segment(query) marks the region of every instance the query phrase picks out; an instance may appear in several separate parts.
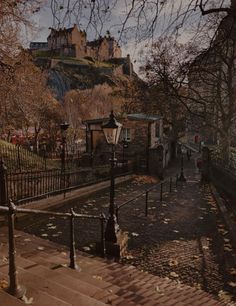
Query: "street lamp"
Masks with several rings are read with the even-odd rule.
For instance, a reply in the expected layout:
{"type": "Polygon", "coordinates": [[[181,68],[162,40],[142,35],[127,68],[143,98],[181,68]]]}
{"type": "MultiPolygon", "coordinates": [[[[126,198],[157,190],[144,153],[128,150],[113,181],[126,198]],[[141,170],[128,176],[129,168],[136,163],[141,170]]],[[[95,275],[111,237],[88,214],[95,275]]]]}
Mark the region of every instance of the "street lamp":
{"type": "Polygon", "coordinates": [[[108,122],[102,125],[102,127],[107,143],[111,145],[111,149],[112,155],[110,160],[111,164],[110,173],[110,197],[109,214],[109,218],[106,226],[105,233],[105,241],[111,242],[112,243],[116,243],[117,241],[117,234],[119,230],[119,227],[115,213],[115,204],[114,202],[115,188],[114,167],[116,159],[115,158],[115,146],[118,142],[122,126],[122,124],[118,123],[114,116],[113,111],[111,111],[110,117],[108,122]]]}
{"type": "Polygon", "coordinates": [[[180,177],[179,175],[178,181],[182,182],[186,182],[186,179],[184,175],[184,161],[183,150],[181,147],[181,170],[180,177]]]}
{"type": "Polygon", "coordinates": [[[62,147],[61,156],[61,172],[64,172],[65,170],[65,154],[66,138],[66,131],[69,127],[69,123],[65,122],[60,124],[61,132],[61,143],[62,147]]]}

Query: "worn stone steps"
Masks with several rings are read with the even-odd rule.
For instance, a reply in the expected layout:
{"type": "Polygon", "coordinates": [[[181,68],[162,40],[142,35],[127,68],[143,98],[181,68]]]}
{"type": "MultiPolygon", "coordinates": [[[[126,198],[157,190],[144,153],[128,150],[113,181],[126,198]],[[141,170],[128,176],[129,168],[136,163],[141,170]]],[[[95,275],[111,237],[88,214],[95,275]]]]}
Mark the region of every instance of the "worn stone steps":
{"type": "Polygon", "coordinates": [[[0,303],[1,303],[0,305],[5,306],[24,306],[24,303],[21,301],[10,295],[3,290],[0,289],[0,303]]]}
{"type": "MultiPolygon", "coordinates": [[[[95,257],[81,252],[77,252],[77,262],[82,270],[81,272],[68,268],[69,258],[69,252],[66,248],[46,240],[17,231],[16,236],[17,255],[16,259],[18,268],[20,283],[24,285],[28,290],[29,296],[34,298],[36,306],[65,306],[69,305],[80,306],[100,306],[104,305],[123,306],[190,306],[219,306],[224,304],[216,300],[209,294],[203,291],[180,284],[169,279],[164,279],[138,270],[132,266],[122,265],[114,261],[95,257]]],[[[6,260],[8,251],[7,247],[6,232],[4,237],[0,236],[0,257],[5,258],[0,263],[0,275],[7,277],[8,271],[8,264],[6,260]]],[[[15,298],[9,296],[9,301],[15,298]]],[[[4,296],[8,295],[3,291],[4,296]]]]}
{"type": "MultiPolygon", "coordinates": [[[[20,284],[24,284],[25,288],[37,288],[37,290],[41,291],[49,296],[50,300],[54,299],[50,306],[57,305],[58,300],[67,304],[65,305],[84,306],[101,306],[105,304],[84,294],[79,291],[74,290],[68,287],[67,284],[62,285],[54,281],[47,278],[36,275],[29,270],[18,268],[19,276],[19,280],[20,284]],[[54,297],[56,300],[55,302],[54,297]]],[[[6,276],[8,271],[6,266],[1,269],[6,276]]],[[[31,292],[33,298],[35,298],[33,289],[31,292]]],[[[45,304],[37,304],[41,306],[45,304]]]]}

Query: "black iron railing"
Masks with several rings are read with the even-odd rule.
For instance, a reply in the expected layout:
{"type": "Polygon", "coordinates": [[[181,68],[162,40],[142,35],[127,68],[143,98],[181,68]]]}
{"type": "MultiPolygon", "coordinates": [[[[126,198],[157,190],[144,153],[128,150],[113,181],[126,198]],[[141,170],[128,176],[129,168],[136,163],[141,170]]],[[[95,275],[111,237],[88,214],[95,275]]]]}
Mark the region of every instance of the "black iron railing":
{"type": "Polygon", "coordinates": [[[131,203],[145,195],[145,216],[148,216],[148,207],[149,193],[152,192],[158,192],[157,188],[160,187],[159,194],[159,199],[161,203],[163,200],[163,189],[164,185],[168,185],[168,189],[169,193],[171,193],[173,188],[174,180],[175,178],[175,186],[177,189],[178,181],[178,176],[177,173],[173,180],[173,177],[169,177],[156,184],[145,190],[136,196],[130,199],[116,207],[116,216],[118,221],[119,215],[119,210],[123,207],[131,203]]]}
{"type": "Polygon", "coordinates": [[[17,269],[15,257],[16,257],[15,236],[14,238],[15,226],[15,217],[17,213],[32,214],[42,215],[46,215],[65,218],[66,216],[70,221],[70,256],[68,267],[75,269],[80,270],[80,268],[76,263],[76,251],[75,240],[74,225],[75,219],[79,219],[84,218],[89,219],[100,220],[100,226],[101,230],[100,243],[101,256],[104,257],[105,255],[105,250],[104,227],[106,220],[105,214],[97,215],[93,215],[79,214],[75,213],[73,209],[70,210],[70,212],[66,213],[38,210],[25,209],[17,207],[12,201],[9,201],[8,207],[6,206],[0,206],[0,211],[8,215],[8,231],[9,253],[9,285],[8,292],[13,295],[19,298],[23,296],[24,292],[23,287],[19,285],[17,274],[17,269]]]}
{"type": "MultiPolygon", "coordinates": [[[[42,171],[33,171],[22,173],[7,173],[7,171],[2,172],[0,175],[4,175],[5,179],[6,188],[7,194],[7,199],[11,199],[16,202],[18,205],[30,202],[61,193],[65,195],[66,193],[75,189],[84,187],[110,179],[108,171],[106,176],[99,178],[99,174],[93,173],[91,177],[84,172],[80,170],[81,171],[69,171],[63,172],[57,169],[52,170],[42,171]]],[[[118,168],[116,172],[116,177],[132,173],[127,171],[127,169],[118,168]]]]}

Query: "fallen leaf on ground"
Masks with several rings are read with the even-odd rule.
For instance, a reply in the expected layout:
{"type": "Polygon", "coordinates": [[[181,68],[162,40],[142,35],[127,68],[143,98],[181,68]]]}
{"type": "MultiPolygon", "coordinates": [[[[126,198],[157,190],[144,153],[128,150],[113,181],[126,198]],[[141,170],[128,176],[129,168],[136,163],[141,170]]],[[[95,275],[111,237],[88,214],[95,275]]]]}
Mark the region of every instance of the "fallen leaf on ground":
{"type": "Polygon", "coordinates": [[[41,246],[40,246],[38,247],[37,248],[37,249],[42,251],[46,249],[45,248],[41,246]]]}
{"type": "Polygon", "coordinates": [[[24,295],[21,299],[25,304],[29,304],[27,305],[33,304],[33,297],[28,298],[24,295]]]}
{"type": "Polygon", "coordinates": [[[228,285],[232,287],[236,287],[236,282],[231,282],[233,281],[229,282],[228,281],[228,285]]]}
{"type": "Polygon", "coordinates": [[[93,275],[93,278],[98,280],[102,280],[102,277],[98,275],[93,275]]]}
{"type": "Polygon", "coordinates": [[[156,286],[155,289],[156,292],[161,295],[164,295],[164,291],[162,289],[161,290],[159,286],[156,286]]]}
{"type": "Polygon", "coordinates": [[[139,234],[135,232],[133,232],[130,234],[134,237],[140,236],[139,235],[139,234]]]}
{"type": "Polygon", "coordinates": [[[1,280],[0,281],[0,287],[1,289],[5,289],[8,288],[8,284],[7,280],[3,279],[1,280]]]}
{"type": "Polygon", "coordinates": [[[222,299],[227,302],[230,302],[232,299],[232,294],[231,296],[228,292],[221,290],[218,292],[218,297],[222,299]]]}
{"type": "Polygon", "coordinates": [[[82,248],[84,252],[85,251],[86,253],[86,251],[90,251],[92,249],[90,247],[86,246],[82,248]]]}
{"type": "Polygon", "coordinates": [[[168,274],[172,277],[177,278],[180,276],[175,272],[170,272],[170,274],[168,274]]]}
{"type": "Polygon", "coordinates": [[[202,288],[201,284],[197,283],[194,283],[193,286],[197,289],[202,289],[202,288]]]}
{"type": "Polygon", "coordinates": [[[178,265],[178,261],[174,259],[170,259],[169,262],[169,266],[177,266],[178,265]]]}
{"type": "Polygon", "coordinates": [[[56,229],[56,226],[51,226],[47,228],[50,230],[55,229],[56,229]]]}

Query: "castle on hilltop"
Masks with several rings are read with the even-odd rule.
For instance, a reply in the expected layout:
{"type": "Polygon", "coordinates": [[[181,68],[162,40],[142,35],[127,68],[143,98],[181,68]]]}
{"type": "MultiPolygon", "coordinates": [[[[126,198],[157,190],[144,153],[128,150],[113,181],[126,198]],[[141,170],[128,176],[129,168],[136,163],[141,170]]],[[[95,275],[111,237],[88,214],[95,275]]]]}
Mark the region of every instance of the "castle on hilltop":
{"type": "Polygon", "coordinates": [[[105,36],[93,41],[87,41],[87,35],[85,31],[80,31],[75,23],[74,26],[70,28],[56,29],[50,28],[51,32],[47,38],[47,42],[30,42],[30,51],[39,50],[46,50],[50,51],[54,54],[62,56],[69,57],[79,58],[87,56],[91,57],[99,61],[105,61],[114,58],[121,58],[121,49],[117,42],[114,38],[109,35],[105,36]]]}

